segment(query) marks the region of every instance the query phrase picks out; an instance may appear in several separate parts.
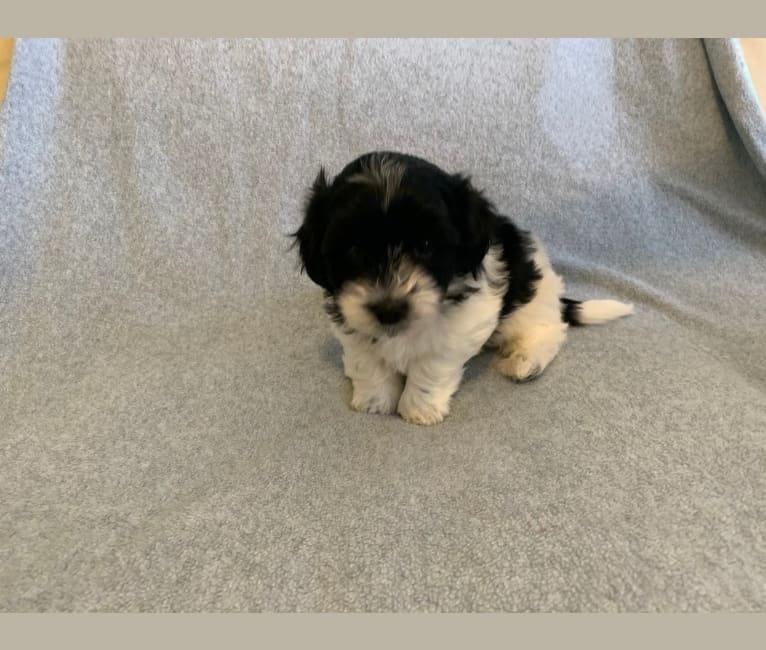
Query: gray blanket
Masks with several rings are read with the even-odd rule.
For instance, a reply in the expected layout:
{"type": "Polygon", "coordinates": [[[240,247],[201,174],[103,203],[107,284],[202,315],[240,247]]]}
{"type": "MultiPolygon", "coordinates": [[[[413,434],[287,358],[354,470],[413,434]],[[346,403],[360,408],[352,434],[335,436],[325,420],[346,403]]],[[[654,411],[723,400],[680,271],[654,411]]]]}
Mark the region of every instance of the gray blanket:
{"type": "Polygon", "coordinates": [[[622,611],[757,610],[766,607],[766,181],[766,128],[735,41],[335,41],[22,41],[18,44],[6,100],[0,111],[0,609],[7,611],[382,611],[622,611]],[[473,359],[446,423],[429,429],[351,411],[338,347],[330,337],[318,290],[301,274],[286,236],[300,221],[304,192],[322,163],[334,174],[354,156],[377,147],[407,151],[472,176],[501,209],[544,239],[574,298],[609,297],[635,302],[636,315],[604,326],[573,330],[562,353],[538,381],[516,386],[492,370],[488,355],[473,359]]]}

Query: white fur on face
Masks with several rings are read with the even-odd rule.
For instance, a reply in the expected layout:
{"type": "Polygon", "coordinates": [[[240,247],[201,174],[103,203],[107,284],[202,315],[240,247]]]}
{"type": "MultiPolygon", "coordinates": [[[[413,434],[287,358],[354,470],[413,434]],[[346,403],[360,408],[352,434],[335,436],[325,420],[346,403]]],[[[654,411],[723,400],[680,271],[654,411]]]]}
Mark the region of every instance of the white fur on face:
{"type": "Polygon", "coordinates": [[[342,289],[337,298],[337,304],[349,328],[371,337],[383,337],[421,330],[428,325],[439,313],[440,293],[433,280],[427,272],[406,257],[394,254],[389,270],[383,279],[377,282],[362,280],[348,282],[342,289]],[[387,300],[396,301],[403,300],[409,304],[409,312],[405,320],[394,327],[382,325],[369,310],[368,307],[387,300]]]}
{"type": "Polygon", "coordinates": [[[352,380],[354,391],[352,407],[357,410],[379,413],[399,412],[404,419],[417,424],[430,425],[440,422],[449,412],[451,398],[461,382],[464,364],[479,352],[497,326],[504,292],[506,287],[504,266],[498,249],[491,249],[484,261],[484,273],[477,279],[459,277],[447,291],[447,296],[466,285],[475,291],[459,305],[444,301],[426,273],[414,266],[394,284],[394,291],[407,291],[413,279],[418,286],[410,296],[411,321],[395,336],[376,336],[381,327],[364,306],[366,298],[378,295],[379,288],[358,284],[345,289],[338,301],[347,323],[355,331],[351,333],[336,325],[333,332],[343,346],[346,375],[352,380]]]}

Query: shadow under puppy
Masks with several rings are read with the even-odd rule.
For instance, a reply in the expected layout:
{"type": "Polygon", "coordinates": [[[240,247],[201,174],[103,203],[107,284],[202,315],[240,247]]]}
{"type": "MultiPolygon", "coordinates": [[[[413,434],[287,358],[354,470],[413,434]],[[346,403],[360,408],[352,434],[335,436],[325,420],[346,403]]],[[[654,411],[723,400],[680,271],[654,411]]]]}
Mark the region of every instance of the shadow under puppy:
{"type": "Polygon", "coordinates": [[[555,357],[566,338],[568,326],[601,323],[632,313],[633,306],[612,300],[573,301],[563,297],[563,280],[555,273],[539,241],[505,217],[461,174],[449,174],[424,159],[393,152],[372,152],[355,159],[330,183],[321,168],[307,200],[303,223],[295,235],[303,267],[312,281],[324,289],[333,331],[343,348],[343,366],[353,385],[352,408],[371,413],[398,413],[407,421],[423,425],[439,423],[449,412],[451,398],[460,385],[465,363],[485,346],[498,349],[495,365],[501,373],[519,382],[538,376],[555,357]]]}

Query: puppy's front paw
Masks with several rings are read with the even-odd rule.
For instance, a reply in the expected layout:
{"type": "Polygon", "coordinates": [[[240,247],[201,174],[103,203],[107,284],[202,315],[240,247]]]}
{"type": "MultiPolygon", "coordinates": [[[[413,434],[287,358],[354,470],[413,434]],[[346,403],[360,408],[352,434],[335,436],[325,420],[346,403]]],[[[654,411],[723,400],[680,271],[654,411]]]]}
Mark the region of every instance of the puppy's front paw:
{"type": "Polygon", "coordinates": [[[376,391],[362,390],[355,388],[351,402],[351,406],[353,410],[374,414],[393,414],[396,410],[397,406],[402,390],[401,382],[391,382],[385,386],[379,386],[376,391]]]}
{"type": "Polygon", "coordinates": [[[393,414],[397,406],[396,399],[392,399],[390,395],[378,395],[360,396],[354,395],[351,402],[351,407],[355,410],[361,412],[365,412],[373,414],[393,414]]]}
{"type": "Polygon", "coordinates": [[[435,401],[428,400],[421,397],[405,391],[399,403],[398,412],[403,419],[411,423],[426,426],[430,426],[442,422],[449,412],[449,402],[441,404],[435,401]]]}

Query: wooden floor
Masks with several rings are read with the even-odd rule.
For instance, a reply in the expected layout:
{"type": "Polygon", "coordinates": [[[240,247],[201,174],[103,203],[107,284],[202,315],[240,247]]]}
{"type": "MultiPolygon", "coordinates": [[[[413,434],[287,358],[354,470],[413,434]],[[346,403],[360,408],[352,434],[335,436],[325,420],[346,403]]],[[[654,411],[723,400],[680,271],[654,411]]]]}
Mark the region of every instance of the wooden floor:
{"type": "Polygon", "coordinates": [[[745,59],[749,69],[752,80],[762,108],[766,111],[766,38],[742,38],[740,41],[745,59]]]}
{"type": "Polygon", "coordinates": [[[14,38],[0,38],[0,103],[4,98],[10,69],[10,65],[14,42],[14,38]]]}

